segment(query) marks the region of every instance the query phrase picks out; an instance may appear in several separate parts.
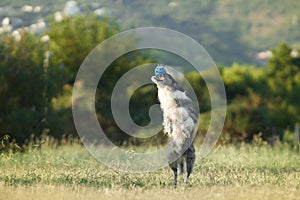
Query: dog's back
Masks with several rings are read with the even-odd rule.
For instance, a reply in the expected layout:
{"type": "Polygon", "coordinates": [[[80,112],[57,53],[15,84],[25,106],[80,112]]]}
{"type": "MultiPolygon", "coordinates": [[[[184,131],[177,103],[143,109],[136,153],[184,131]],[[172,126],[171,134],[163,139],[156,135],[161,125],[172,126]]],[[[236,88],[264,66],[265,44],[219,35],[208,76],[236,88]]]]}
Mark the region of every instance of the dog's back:
{"type": "Polygon", "coordinates": [[[174,184],[177,185],[177,176],[184,171],[186,171],[185,183],[188,183],[188,178],[192,171],[195,159],[195,150],[193,144],[192,145],[194,131],[197,124],[198,116],[193,107],[193,103],[191,99],[187,96],[184,90],[175,80],[171,75],[166,73],[162,80],[155,77],[151,78],[153,82],[157,84],[158,90],[158,96],[163,114],[164,122],[163,120],[164,130],[169,136],[168,149],[168,162],[170,166],[174,173],[174,184]]]}

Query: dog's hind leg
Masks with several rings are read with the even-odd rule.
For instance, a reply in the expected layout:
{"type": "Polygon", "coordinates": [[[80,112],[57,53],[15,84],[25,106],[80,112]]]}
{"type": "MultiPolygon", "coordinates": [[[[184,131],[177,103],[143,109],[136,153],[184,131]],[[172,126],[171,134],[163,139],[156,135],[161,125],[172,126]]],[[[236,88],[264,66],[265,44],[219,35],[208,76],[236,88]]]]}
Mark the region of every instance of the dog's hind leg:
{"type": "MultiPolygon", "coordinates": [[[[191,173],[191,169],[190,171],[187,167],[186,177],[185,175],[184,183],[187,184],[189,183],[189,177],[191,173]]],[[[187,163],[187,165],[188,165],[188,164],[187,163]]]]}
{"type": "Polygon", "coordinates": [[[194,163],[195,161],[195,150],[193,145],[192,145],[188,148],[187,152],[186,161],[186,174],[184,182],[186,184],[188,184],[189,180],[189,177],[192,172],[194,163]]]}
{"type": "Polygon", "coordinates": [[[169,165],[173,172],[174,184],[175,188],[177,185],[177,178],[178,174],[177,169],[177,163],[175,162],[171,163],[169,165]]]}
{"type": "Polygon", "coordinates": [[[185,162],[181,161],[177,164],[177,172],[178,176],[182,174],[184,171],[184,163],[185,162]]]}
{"type": "Polygon", "coordinates": [[[177,173],[178,175],[177,170],[178,169],[174,170],[176,169],[172,169],[173,171],[174,181],[174,185],[176,188],[177,184],[177,175],[178,177],[177,173]]]}

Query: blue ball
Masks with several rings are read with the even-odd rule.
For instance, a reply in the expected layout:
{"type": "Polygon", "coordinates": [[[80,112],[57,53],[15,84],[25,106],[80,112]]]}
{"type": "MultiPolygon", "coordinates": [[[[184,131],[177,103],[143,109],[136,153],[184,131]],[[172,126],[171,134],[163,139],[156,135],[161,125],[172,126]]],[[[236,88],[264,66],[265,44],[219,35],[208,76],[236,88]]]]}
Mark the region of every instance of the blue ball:
{"type": "Polygon", "coordinates": [[[166,72],[163,66],[162,65],[158,65],[155,69],[155,76],[157,77],[161,77],[165,75],[166,73],[166,72]]]}

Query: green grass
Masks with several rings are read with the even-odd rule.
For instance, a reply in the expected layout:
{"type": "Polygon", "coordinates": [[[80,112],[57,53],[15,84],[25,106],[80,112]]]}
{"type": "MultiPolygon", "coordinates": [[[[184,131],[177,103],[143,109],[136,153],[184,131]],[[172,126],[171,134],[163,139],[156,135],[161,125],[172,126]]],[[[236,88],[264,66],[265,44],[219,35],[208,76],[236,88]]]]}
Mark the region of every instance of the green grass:
{"type": "Polygon", "coordinates": [[[23,153],[5,153],[0,156],[0,199],[107,199],[176,199],[180,198],[185,199],[236,199],[297,199],[300,195],[300,155],[285,145],[279,145],[275,147],[252,145],[244,145],[238,148],[231,146],[217,148],[205,159],[196,161],[195,167],[188,187],[184,187],[182,177],[178,188],[173,188],[171,171],[167,168],[155,172],[140,174],[130,174],[109,169],[97,161],[80,145],[76,144],[51,148],[46,146],[39,149],[33,149],[23,153]]]}

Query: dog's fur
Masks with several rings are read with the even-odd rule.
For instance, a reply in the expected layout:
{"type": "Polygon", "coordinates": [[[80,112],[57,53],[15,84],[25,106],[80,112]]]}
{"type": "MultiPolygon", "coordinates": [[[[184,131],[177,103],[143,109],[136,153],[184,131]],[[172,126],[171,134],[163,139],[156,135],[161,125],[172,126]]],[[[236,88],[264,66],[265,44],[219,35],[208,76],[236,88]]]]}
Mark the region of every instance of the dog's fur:
{"type": "Polygon", "coordinates": [[[157,85],[158,91],[158,97],[160,102],[160,106],[163,112],[163,120],[164,132],[168,135],[169,139],[168,144],[168,162],[170,167],[173,171],[174,175],[174,184],[177,185],[177,176],[186,171],[186,175],[184,181],[187,185],[188,179],[192,171],[195,159],[195,150],[193,144],[193,136],[195,128],[197,124],[198,119],[198,115],[194,109],[192,100],[187,96],[184,90],[175,80],[170,74],[166,73],[163,77],[159,78],[154,76],[150,79],[157,85]]]}

